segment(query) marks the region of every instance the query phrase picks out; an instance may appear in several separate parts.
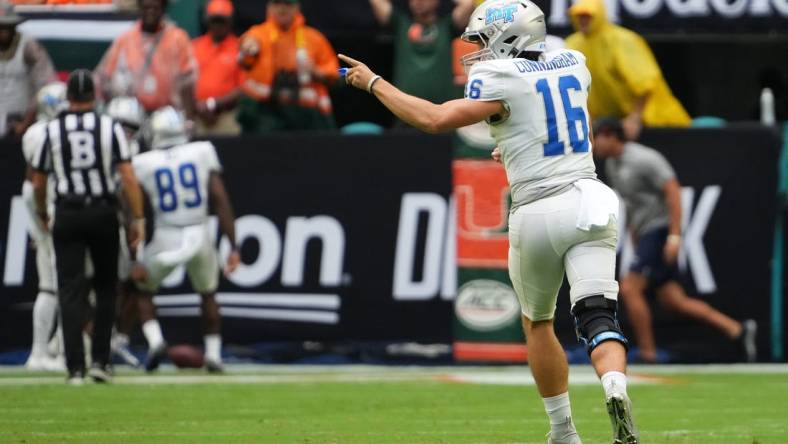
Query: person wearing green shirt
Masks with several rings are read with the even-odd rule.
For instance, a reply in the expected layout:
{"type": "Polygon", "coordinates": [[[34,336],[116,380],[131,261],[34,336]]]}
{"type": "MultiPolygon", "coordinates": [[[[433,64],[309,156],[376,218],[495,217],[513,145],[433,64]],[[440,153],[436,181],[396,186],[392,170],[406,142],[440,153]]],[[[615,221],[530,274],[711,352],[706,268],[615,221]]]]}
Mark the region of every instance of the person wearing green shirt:
{"type": "Polygon", "coordinates": [[[474,0],[454,0],[455,6],[451,15],[439,16],[440,0],[409,0],[409,12],[392,5],[391,0],[369,0],[375,18],[379,24],[390,28],[394,34],[395,55],[393,81],[396,86],[405,92],[425,99],[438,104],[462,96],[461,89],[454,87],[452,65],[452,41],[458,32],[464,29],[474,8],[474,0]]]}

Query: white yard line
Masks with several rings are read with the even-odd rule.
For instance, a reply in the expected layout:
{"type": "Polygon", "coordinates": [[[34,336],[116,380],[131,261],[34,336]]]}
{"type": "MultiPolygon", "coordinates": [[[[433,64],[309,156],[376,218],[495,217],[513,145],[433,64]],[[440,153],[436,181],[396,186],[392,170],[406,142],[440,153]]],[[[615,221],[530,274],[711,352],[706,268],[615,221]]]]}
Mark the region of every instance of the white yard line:
{"type": "MultiPolygon", "coordinates": [[[[114,383],[122,385],[173,385],[196,384],[276,384],[299,383],[367,383],[404,382],[438,382],[505,385],[533,385],[533,379],[526,366],[482,367],[429,367],[409,366],[405,367],[360,365],[326,366],[280,365],[242,365],[228,365],[226,375],[214,375],[202,374],[195,371],[179,372],[171,366],[165,366],[158,374],[150,375],[121,367],[114,383]]],[[[780,364],[762,365],[647,366],[633,366],[630,370],[632,384],[655,384],[670,382],[668,377],[672,374],[788,374],[788,365],[780,364]]],[[[23,367],[0,367],[0,386],[64,384],[64,377],[60,375],[25,373],[23,367]]],[[[573,366],[570,371],[570,383],[574,385],[589,385],[598,384],[598,380],[590,366],[573,366]]]]}

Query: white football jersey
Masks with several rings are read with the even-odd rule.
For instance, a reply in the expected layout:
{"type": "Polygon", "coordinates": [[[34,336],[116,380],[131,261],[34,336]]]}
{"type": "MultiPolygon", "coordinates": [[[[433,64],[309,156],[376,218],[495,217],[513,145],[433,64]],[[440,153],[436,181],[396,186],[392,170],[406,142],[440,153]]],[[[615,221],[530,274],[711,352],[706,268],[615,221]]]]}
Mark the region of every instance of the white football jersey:
{"type": "Polygon", "coordinates": [[[520,59],[507,59],[483,61],[474,64],[469,74],[465,97],[471,100],[504,102],[508,112],[497,119],[491,119],[491,134],[498,144],[510,184],[514,208],[563,191],[579,179],[596,177],[592,154],[587,101],[591,78],[583,53],[574,50],[560,49],[543,54],[539,61],[520,59]]]}
{"type": "MultiPolygon", "coordinates": [[[[31,165],[34,157],[37,151],[45,142],[47,133],[48,120],[38,120],[25,131],[22,140],[22,146],[23,156],[28,165],[31,165]]],[[[55,189],[55,180],[49,179],[47,186],[47,210],[51,216],[54,210],[54,202],[56,194],[55,189]]],[[[35,202],[32,193],[29,199],[29,209],[32,219],[37,221],[35,202]]],[[[43,232],[39,237],[44,236],[43,232]]]]}
{"type": "Polygon", "coordinates": [[[214,146],[209,142],[194,142],[162,150],[154,150],[135,156],[132,160],[135,173],[141,185],[150,198],[155,215],[156,226],[182,227],[205,223],[208,217],[208,193],[209,179],[212,172],[221,172],[221,167],[214,146]]]}
{"type": "Polygon", "coordinates": [[[33,157],[40,146],[44,144],[46,136],[47,128],[49,121],[45,120],[38,120],[27,129],[22,138],[22,145],[23,155],[27,163],[32,164],[33,157]]]}

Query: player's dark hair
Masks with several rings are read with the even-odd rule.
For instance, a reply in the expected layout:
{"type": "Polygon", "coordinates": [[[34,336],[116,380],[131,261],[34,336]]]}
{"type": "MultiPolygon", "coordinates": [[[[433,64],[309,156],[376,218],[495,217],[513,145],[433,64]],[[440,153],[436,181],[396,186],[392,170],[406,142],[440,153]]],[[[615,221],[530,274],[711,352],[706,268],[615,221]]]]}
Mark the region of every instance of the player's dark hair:
{"type": "Polygon", "coordinates": [[[624,131],[623,127],[619,119],[609,118],[602,118],[594,121],[594,134],[611,134],[618,138],[620,141],[624,142],[627,140],[624,131]]]}

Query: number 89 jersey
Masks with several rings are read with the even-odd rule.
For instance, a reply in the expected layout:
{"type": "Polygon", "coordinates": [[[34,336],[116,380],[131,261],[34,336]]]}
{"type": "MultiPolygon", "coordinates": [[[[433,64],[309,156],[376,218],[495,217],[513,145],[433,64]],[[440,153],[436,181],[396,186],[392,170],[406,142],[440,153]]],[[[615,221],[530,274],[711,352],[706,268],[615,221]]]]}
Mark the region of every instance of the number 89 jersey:
{"type": "Polygon", "coordinates": [[[513,209],[545,197],[561,193],[579,179],[596,178],[595,167],[592,159],[587,101],[591,78],[582,53],[571,50],[556,50],[545,54],[537,61],[522,59],[503,59],[478,62],[471,69],[465,95],[468,100],[503,101],[507,110],[507,114],[490,120],[491,134],[498,144],[511,188],[513,209]]]}
{"type": "Polygon", "coordinates": [[[204,223],[208,216],[208,189],[209,179],[212,172],[221,173],[221,167],[214,146],[209,142],[194,142],[162,150],[155,150],[138,155],[133,158],[134,171],[141,185],[151,200],[157,226],[182,227],[204,223]]]}

